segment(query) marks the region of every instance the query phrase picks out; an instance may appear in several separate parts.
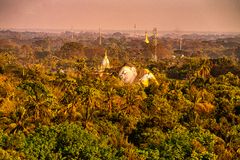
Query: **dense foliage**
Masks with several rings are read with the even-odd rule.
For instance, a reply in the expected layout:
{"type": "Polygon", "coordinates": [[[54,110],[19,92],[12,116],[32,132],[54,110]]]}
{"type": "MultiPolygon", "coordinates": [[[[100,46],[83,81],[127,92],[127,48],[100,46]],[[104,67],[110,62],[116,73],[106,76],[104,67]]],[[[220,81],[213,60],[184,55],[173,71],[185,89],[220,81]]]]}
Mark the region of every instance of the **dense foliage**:
{"type": "Polygon", "coordinates": [[[240,159],[240,64],[237,59],[229,58],[210,59],[206,58],[181,58],[160,60],[156,63],[146,58],[131,61],[138,68],[145,67],[152,71],[159,82],[159,86],[152,84],[145,88],[140,84],[136,83],[131,85],[123,84],[117,76],[118,70],[125,60],[133,58],[129,53],[125,54],[124,49],[118,49],[111,46],[107,46],[113,55],[124,54],[125,58],[121,59],[109,59],[115,66],[108,70],[100,77],[96,71],[97,66],[101,59],[97,58],[74,57],[84,51],[83,46],[76,43],[67,43],[56,51],[48,51],[44,57],[39,58],[39,52],[36,52],[37,56],[30,55],[31,49],[27,49],[28,56],[32,57],[23,62],[17,51],[1,51],[0,56],[0,159],[205,159],[240,159]],[[73,52],[72,56],[67,56],[73,52]]]}

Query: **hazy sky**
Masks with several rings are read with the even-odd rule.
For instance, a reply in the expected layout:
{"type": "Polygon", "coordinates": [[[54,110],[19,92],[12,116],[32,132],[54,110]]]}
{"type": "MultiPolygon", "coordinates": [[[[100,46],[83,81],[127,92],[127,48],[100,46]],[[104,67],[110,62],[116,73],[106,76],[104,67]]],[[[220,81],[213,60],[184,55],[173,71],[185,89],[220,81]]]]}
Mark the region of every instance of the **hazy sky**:
{"type": "Polygon", "coordinates": [[[162,30],[207,31],[240,32],[240,0],[0,0],[0,28],[30,28],[53,29],[98,29],[99,24],[104,29],[133,29],[134,24],[136,24],[138,29],[151,29],[156,26],[159,30],[162,30]]]}

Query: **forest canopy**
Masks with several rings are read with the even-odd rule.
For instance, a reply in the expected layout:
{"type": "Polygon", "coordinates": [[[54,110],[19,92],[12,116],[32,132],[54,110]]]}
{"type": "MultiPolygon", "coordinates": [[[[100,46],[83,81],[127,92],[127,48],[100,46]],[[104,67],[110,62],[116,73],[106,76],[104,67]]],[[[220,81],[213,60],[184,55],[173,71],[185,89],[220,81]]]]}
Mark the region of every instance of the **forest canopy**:
{"type": "Polygon", "coordinates": [[[158,45],[154,46],[144,43],[144,37],[132,37],[117,33],[104,36],[101,46],[96,41],[97,35],[88,33],[76,35],[72,38],[72,34],[51,35],[32,33],[35,37],[29,36],[30,33],[22,33],[22,38],[17,37],[15,32],[3,32],[0,37],[0,155],[0,159],[152,159],[240,159],[240,84],[239,37],[232,38],[198,39],[185,39],[182,48],[178,48],[179,40],[171,37],[164,37],[158,38],[158,45]],[[154,75],[159,84],[149,81],[149,85],[145,86],[140,83],[124,84],[118,76],[120,69],[127,63],[131,63],[137,70],[146,69],[154,75]],[[107,50],[111,68],[107,68],[99,74],[99,68],[107,50]],[[156,51],[158,57],[157,61],[152,59],[152,55],[155,51],[154,47],[157,47],[156,51]],[[12,37],[2,36],[9,33],[12,37]]]}

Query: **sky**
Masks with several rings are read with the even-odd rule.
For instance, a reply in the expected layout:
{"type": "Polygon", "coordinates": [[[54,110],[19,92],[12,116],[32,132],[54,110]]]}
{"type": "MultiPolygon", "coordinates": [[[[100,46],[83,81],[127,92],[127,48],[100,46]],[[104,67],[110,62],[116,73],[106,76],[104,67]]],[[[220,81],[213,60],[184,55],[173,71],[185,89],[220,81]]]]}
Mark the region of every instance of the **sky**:
{"type": "Polygon", "coordinates": [[[37,29],[44,29],[87,30],[97,30],[100,25],[102,29],[109,29],[120,30],[124,29],[131,30],[134,26],[136,24],[137,29],[145,30],[149,30],[155,27],[162,31],[187,31],[220,32],[240,32],[240,0],[0,0],[0,28],[9,28],[22,29],[26,28],[37,29]]]}

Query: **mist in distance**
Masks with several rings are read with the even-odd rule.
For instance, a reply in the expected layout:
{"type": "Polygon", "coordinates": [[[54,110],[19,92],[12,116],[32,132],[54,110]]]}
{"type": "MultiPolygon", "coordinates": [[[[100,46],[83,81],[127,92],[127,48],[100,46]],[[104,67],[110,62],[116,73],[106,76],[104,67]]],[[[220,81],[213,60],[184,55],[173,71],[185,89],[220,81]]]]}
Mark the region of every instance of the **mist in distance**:
{"type": "Polygon", "coordinates": [[[132,30],[135,23],[138,30],[152,30],[153,27],[157,27],[161,31],[173,31],[177,30],[182,31],[209,32],[240,32],[240,0],[170,0],[117,0],[0,0],[0,29],[34,29],[57,30],[97,30],[100,24],[102,29],[115,30],[132,30]]]}

